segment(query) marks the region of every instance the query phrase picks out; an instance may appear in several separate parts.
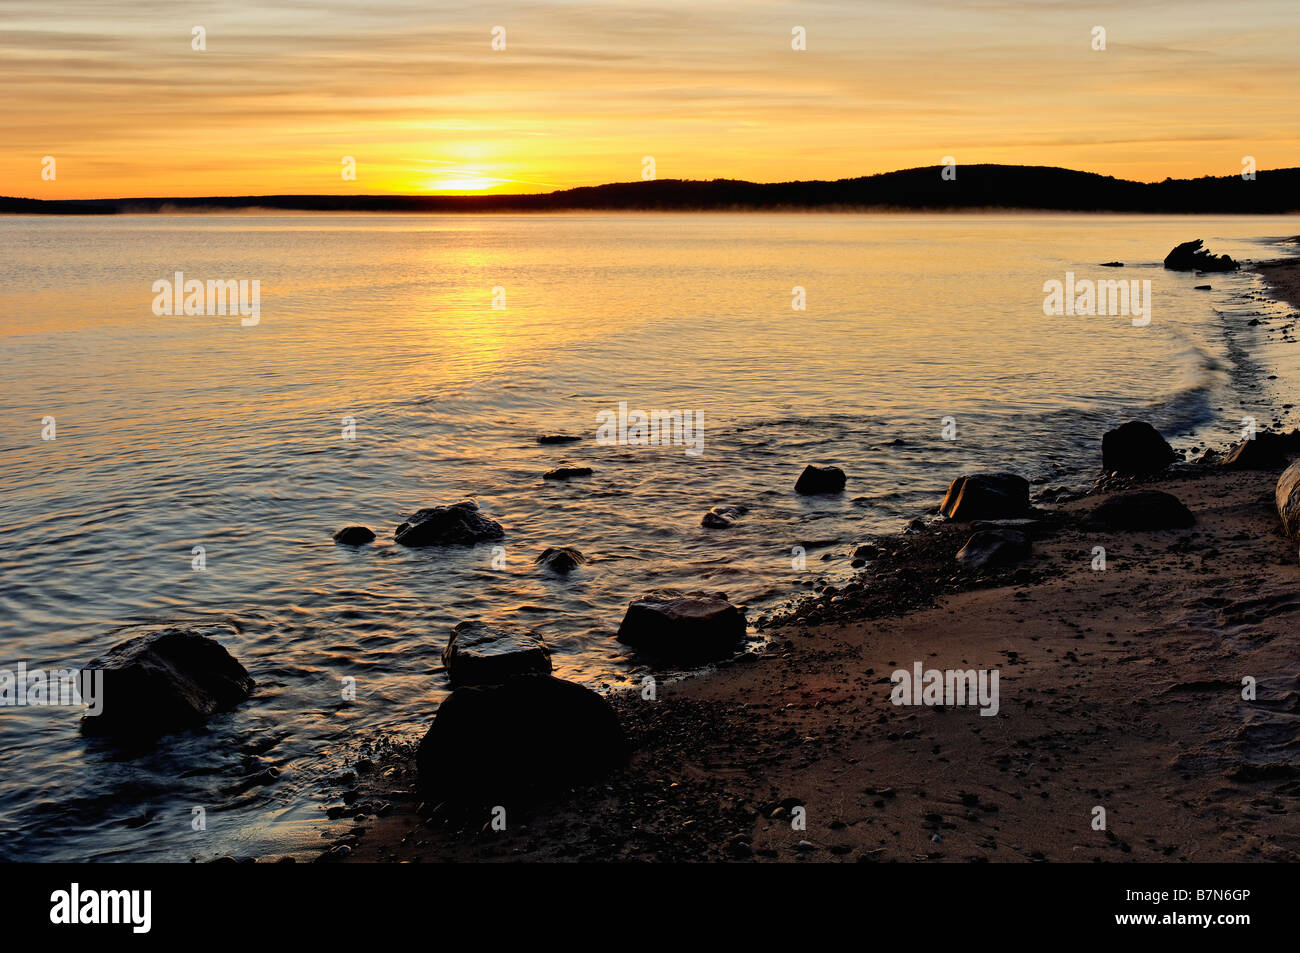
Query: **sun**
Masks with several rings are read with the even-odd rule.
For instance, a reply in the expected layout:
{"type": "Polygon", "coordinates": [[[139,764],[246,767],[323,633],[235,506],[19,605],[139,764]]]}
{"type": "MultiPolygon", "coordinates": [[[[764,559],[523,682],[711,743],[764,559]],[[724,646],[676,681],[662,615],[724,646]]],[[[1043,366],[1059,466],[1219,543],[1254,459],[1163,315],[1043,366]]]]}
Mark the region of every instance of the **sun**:
{"type": "Polygon", "coordinates": [[[494,187],[500,184],[501,180],[470,173],[472,174],[455,177],[442,177],[426,181],[423,186],[426,191],[435,192],[470,192],[483,191],[494,187]]]}

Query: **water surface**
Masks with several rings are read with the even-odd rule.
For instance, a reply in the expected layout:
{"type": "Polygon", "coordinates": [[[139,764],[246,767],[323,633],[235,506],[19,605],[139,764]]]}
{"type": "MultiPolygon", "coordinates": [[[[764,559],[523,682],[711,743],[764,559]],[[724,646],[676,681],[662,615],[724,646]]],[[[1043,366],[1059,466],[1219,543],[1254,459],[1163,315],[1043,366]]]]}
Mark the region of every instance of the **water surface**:
{"type": "Polygon", "coordinates": [[[379,731],[418,737],[446,689],[438,658],[452,624],[470,618],[525,621],[552,642],[558,673],[602,689],[626,683],[635,671],[612,637],[628,599],[659,584],[722,590],[757,614],[822,580],[845,575],[851,545],[923,514],[954,475],[977,466],[1015,469],[1044,487],[1077,484],[1098,464],[1101,431],[1125,418],[1149,418],[1182,445],[1230,440],[1245,414],[1272,419],[1272,388],[1294,387],[1295,359],[1279,361],[1249,317],[1269,309],[1249,274],[1203,277],[1165,272],[1158,262],[1173,244],[1197,237],[1239,258],[1279,257],[1278,237],[1300,233],[1298,218],[951,215],[210,216],[0,219],[0,409],[6,424],[0,455],[0,665],[79,665],[114,644],[116,626],[160,619],[230,620],[239,632],[225,642],[260,683],[253,700],[198,733],[171,737],[150,755],[129,758],[78,736],[74,711],[0,709],[0,854],[11,859],[203,858],[317,846],[325,779],[339,771],[351,746],[379,731]],[[391,544],[392,528],[416,508],[472,497],[507,530],[495,565],[493,547],[409,550],[391,544]],[[1152,323],[1136,328],[1127,317],[1045,317],[1043,283],[1066,275],[1152,281],[1152,323]],[[154,316],[152,283],[179,271],[194,279],[258,279],[262,317],[253,328],[230,316],[154,316]],[[626,401],[631,408],[691,410],[704,418],[704,449],[596,445],[596,414],[626,401]],[[850,476],[843,496],[805,499],[791,492],[800,469],[809,461],[839,464],[850,476]],[[576,545],[594,561],[565,580],[538,573],[532,559],[550,545],[576,545]],[[699,526],[710,505],[744,503],[748,517],[725,532],[699,526]],[[330,534],[351,522],[369,525],[380,539],[362,550],[332,545],[330,534]],[[559,463],[593,467],[593,477],[564,484],[540,478],[559,463]],[[577,445],[540,447],[534,437],[552,430],[584,435],[577,445]],[[283,772],[275,784],[243,787],[269,765],[283,772]],[[207,811],[207,832],[191,830],[192,807],[207,811]],[[42,418],[56,418],[57,440],[41,440],[42,418]],[[357,700],[341,699],[342,678],[356,678],[357,700]],[[194,546],[205,549],[206,570],[192,569],[194,546]],[[795,287],[804,288],[807,310],[792,309],[795,287]]]}

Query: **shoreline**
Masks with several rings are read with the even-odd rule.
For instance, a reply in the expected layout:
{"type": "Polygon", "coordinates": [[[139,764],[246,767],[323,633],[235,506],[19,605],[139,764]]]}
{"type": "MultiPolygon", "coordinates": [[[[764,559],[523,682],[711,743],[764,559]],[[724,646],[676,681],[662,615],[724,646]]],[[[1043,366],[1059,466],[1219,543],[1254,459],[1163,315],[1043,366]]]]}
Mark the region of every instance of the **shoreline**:
{"type": "MultiPolygon", "coordinates": [[[[322,834],[328,860],[373,861],[585,860],[1106,861],[1294,860],[1300,857],[1300,834],[1285,819],[1300,797],[1300,763],[1296,756],[1300,687],[1288,623],[1300,604],[1296,546],[1282,534],[1272,495],[1280,470],[1240,471],[1208,462],[1178,464],[1154,479],[1104,478],[1091,490],[1039,508],[1030,559],[986,574],[958,571],[952,557],[972,533],[969,524],[943,523],[879,539],[884,551],[851,582],[764,629],[766,648],[723,663],[702,677],[661,681],[656,702],[627,691],[610,697],[634,749],[628,763],[600,782],[511,813],[505,831],[492,831],[488,814],[419,804],[412,746],[378,741],[344,780],[335,819],[322,834]],[[998,714],[986,718],[975,708],[891,704],[891,672],[919,663],[928,668],[998,671],[1001,697],[998,714]],[[1103,500],[1134,486],[1171,492],[1197,516],[1191,529],[1149,531],[1099,530],[1085,518],[1103,500]],[[1244,676],[1257,679],[1257,698],[1241,698],[1244,676]],[[1106,570],[1092,568],[1097,545],[1107,550],[1106,570]],[[1106,831],[1093,829],[1098,807],[1106,810],[1106,831]],[[807,828],[791,824],[800,806],[807,828]]],[[[1273,295],[1300,309],[1300,259],[1257,264],[1273,295]]]]}

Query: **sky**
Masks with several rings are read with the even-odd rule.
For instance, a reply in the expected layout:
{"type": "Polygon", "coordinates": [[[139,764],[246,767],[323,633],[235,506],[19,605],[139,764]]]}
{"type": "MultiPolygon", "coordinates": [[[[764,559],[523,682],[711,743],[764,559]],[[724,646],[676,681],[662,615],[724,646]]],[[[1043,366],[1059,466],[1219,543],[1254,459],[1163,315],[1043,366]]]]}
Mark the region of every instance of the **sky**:
{"type": "Polygon", "coordinates": [[[1248,154],[1263,169],[1300,166],[1300,0],[1152,0],[1090,3],[831,0],[819,3],[598,1],[577,3],[318,0],[131,0],[0,0],[0,194],[45,198],[330,193],[528,192],[640,179],[651,155],[657,178],[837,179],[957,160],[1060,166],[1145,181],[1239,173],[1248,154]],[[794,27],[805,29],[806,50],[792,49],[794,27]],[[505,49],[493,49],[493,28],[504,27],[505,49]],[[1105,50],[1094,50],[1094,27],[1105,29],[1105,50]],[[204,50],[194,50],[194,27],[203,27],[204,50]],[[355,180],[344,178],[346,156],[355,161],[355,180]]]}

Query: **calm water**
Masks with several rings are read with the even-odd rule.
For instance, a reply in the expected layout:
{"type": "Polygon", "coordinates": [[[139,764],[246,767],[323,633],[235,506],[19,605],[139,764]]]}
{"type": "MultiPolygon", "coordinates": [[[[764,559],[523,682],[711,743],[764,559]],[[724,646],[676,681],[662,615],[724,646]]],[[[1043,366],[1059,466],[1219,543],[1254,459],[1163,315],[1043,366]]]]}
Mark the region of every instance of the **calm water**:
{"type": "Polygon", "coordinates": [[[598,687],[623,684],[634,671],[612,637],[628,599],[661,583],[723,590],[757,616],[818,579],[845,575],[851,544],[920,515],[962,469],[997,465],[1056,486],[1080,483],[1099,462],[1099,434],[1121,418],[1149,418],[1183,445],[1228,441],[1245,413],[1271,420],[1268,373],[1293,394],[1297,367],[1276,357],[1248,316],[1269,309],[1249,274],[1196,279],[1157,267],[1172,244],[1197,237],[1240,258],[1279,257],[1300,220],[1057,216],[577,215],[568,216],[0,218],[0,410],[6,423],[0,453],[0,667],[80,665],[115,642],[114,627],[159,619],[230,620],[240,632],[226,643],[260,683],[250,703],[137,759],[80,738],[70,709],[0,709],[0,856],[13,859],[203,858],[317,846],[325,779],[339,771],[350,747],[380,731],[418,737],[446,688],[438,662],[450,625],[471,617],[535,624],[552,643],[559,673],[598,687]],[[493,568],[492,548],[405,550],[391,544],[392,527],[415,509],[471,496],[506,528],[504,568],[493,568]],[[1078,278],[1151,280],[1152,323],[1136,329],[1127,317],[1044,317],[1042,284],[1072,270],[1078,278]],[[153,282],[179,270],[189,278],[260,280],[261,323],[244,328],[236,316],[155,317],[153,282]],[[705,451],[694,457],[679,447],[597,446],[596,414],[619,405],[702,413],[705,451]],[[838,463],[850,477],[843,497],[799,499],[791,487],[808,461],[838,463]],[[532,558],[548,545],[576,545],[594,560],[565,581],[538,574],[532,558]],[[750,514],[730,531],[702,530],[698,520],[712,504],[745,503],[750,514]],[[350,522],[371,525],[380,539],[360,551],[332,545],[330,534],[350,522]],[[594,476],[565,485],[540,479],[560,462],[594,467],[594,476]],[[534,436],[552,430],[585,435],[574,446],[538,447],[534,436]],[[283,771],[278,783],[239,790],[268,765],[283,771]],[[357,679],[357,701],[340,700],[342,677],[357,679]],[[191,831],[192,807],[206,808],[207,832],[191,831]],[[793,570],[792,547],[806,547],[808,571],[793,570]],[[57,440],[41,440],[43,417],[56,418],[57,440]],[[806,289],[807,310],[791,309],[793,287],[806,289]],[[205,547],[206,570],[192,569],[192,546],[205,547]],[[942,418],[955,418],[956,440],[941,439],[942,418]],[[342,439],[343,417],[355,418],[356,439],[342,439]]]}

